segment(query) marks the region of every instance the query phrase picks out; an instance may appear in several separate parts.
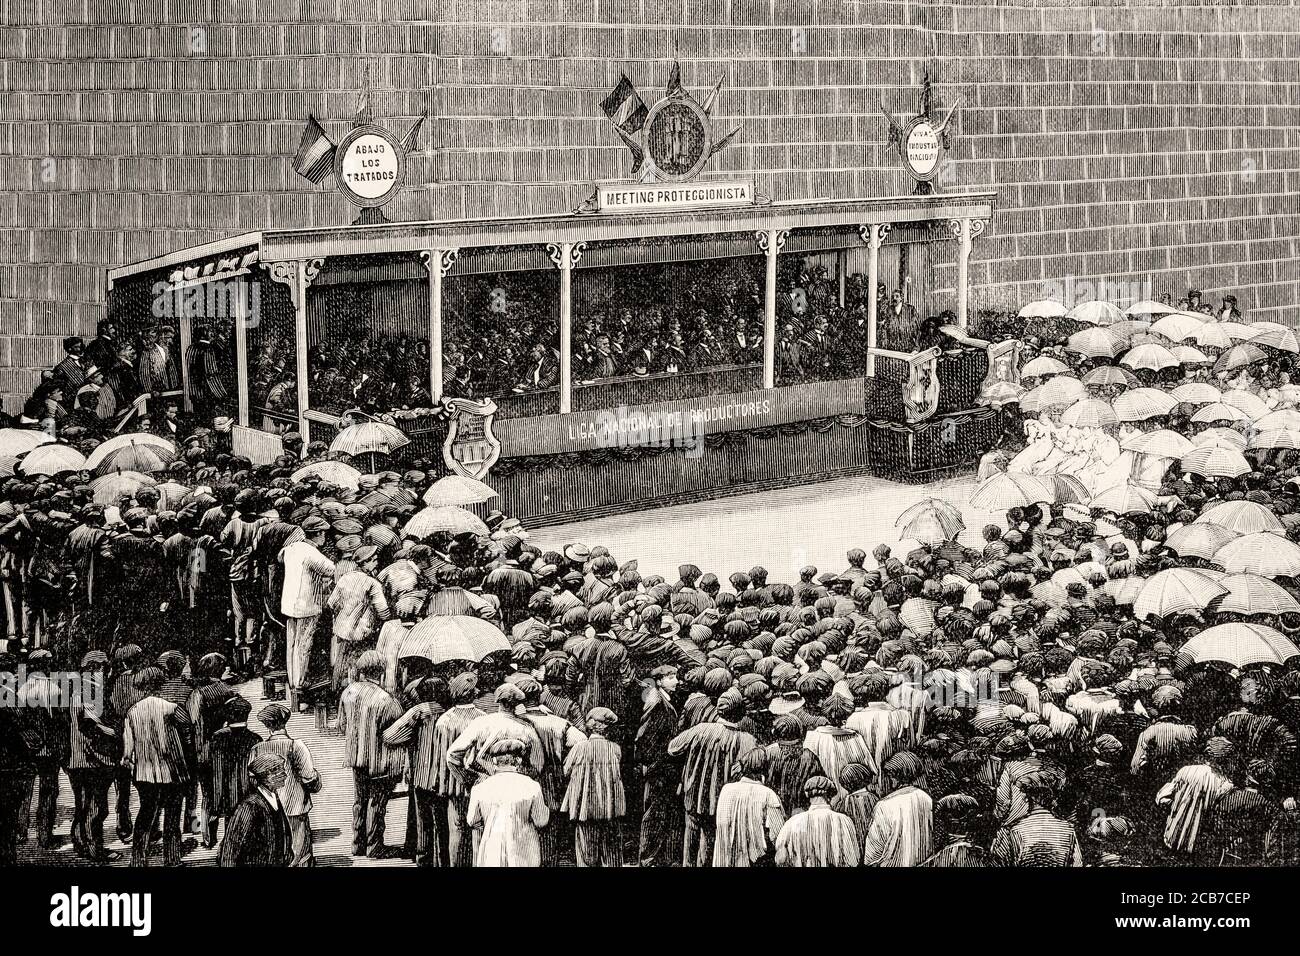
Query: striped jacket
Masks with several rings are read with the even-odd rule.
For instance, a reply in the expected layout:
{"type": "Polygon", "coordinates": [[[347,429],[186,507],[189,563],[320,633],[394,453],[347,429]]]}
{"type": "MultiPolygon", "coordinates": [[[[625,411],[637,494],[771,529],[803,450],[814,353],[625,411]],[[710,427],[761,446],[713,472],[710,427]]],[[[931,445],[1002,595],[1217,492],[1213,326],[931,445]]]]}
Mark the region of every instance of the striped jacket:
{"type": "Polygon", "coordinates": [[[364,679],[348,684],[341,696],[339,706],[339,721],[345,735],[345,766],[364,771],[374,777],[400,775],[405,768],[405,755],[402,749],[387,746],[384,741],[384,732],[402,716],[402,709],[396,700],[379,685],[369,680],[364,679]]]}
{"type": "Polygon", "coordinates": [[[187,709],[155,696],[148,696],[132,706],[126,716],[122,765],[132,770],[132,779],[138,782],[157,784],[179,784],[188,782],[190,775],[188,753],[191,743],[192,724],[187,709]]]}
{"type": "Polygon", "coordinates": [[[337,581],[328,601],[328,606],[333,615],[333,635],[337,640],[348,643],[361,642],[373,643],[383,623],[392,617],[392,611],[383,587],[379,581],[360,570],[352,570],[342,575],[337,581]]]}

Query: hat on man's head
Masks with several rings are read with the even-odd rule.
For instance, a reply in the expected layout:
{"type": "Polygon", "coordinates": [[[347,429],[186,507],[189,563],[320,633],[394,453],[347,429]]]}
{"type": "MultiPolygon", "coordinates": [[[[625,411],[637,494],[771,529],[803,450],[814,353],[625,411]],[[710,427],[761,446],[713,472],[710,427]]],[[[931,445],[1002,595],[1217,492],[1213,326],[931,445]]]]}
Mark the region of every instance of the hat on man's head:
{"type": "Polygon", "coordinates": [[[259,711],[258,718],[264,725],[272,727],[281,727],[288,723],[292,714],[288,707],[281,703],[275,702],[268,704],[259,711]]]}
{"type": "Polygon", "coordinates": [[[580,543],[576,543],[568,545],[564,548],[563,553],[567,559],[576,563],[585,563],[590,556],[591,550],[587,545],[580,543]]]}
{"type": "Polygon", "coordinates": [[[324,519],[317,515],[311,514],[302,520],[301,527],[304,533],[311,535],[322,534],[329,530],[330,526],[324,519]]]}
{"type": "Polygon", "coordinates": [[[253,758],[248,765],[248,772],[251,777],[262,778],[278,770],[283,770],[286,766],[284,758],[276,754],[270,753],[263,753],[253,758]]]}
{"type": "Polygon", "coordinates": [[[494,693],[494,699],[498,705],[511,706],[517,706],[523,703],[525,699],[523,692],[515,685],[508,683],[503,683],[498,687],[494,693]]]}
{"type": "Polygon", "coordinates": [[[612,726],[618,723],[618,717],[616,713],[608,708],[599,706],[593,708],[587,713],[586,718],[588,725],[595,724],[602,724],[606,726],[612,726]]]}

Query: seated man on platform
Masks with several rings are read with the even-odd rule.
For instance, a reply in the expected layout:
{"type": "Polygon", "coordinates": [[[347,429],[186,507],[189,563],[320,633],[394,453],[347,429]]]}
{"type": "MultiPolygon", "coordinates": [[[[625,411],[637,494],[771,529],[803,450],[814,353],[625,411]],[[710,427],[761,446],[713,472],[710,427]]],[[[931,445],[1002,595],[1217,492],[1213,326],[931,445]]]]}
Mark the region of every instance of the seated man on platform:
{"type": "Polygon", "coordinates": [[[592,350],[583,379],[588,380],[594,380],[613,377],[618,374],[618,368],[612,353],[611,337],[603,332],[595,336],[592,350]]]}
{"type": "Polygon", "coordinates": [[[559,370],[558,353],[539,343],[533,346],[529,354],[530,359],[524,380],[517,384],[514,390],[518,392],[549,389],[555,387],[559,381],[559,370]]]}

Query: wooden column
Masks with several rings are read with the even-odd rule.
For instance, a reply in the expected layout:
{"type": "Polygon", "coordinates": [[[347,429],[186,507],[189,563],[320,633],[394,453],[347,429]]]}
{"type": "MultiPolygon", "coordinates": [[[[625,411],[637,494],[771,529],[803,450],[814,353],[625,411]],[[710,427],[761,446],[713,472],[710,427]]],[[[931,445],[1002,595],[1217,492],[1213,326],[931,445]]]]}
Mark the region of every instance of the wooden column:
{"type": "Polygon", "coordinates": [[[768,389],[775,388],[776,312],[777,278],[777,257],[788,236],[788,231],[774,229],[758,231],[755,235],[759,248],[766,255],[766,270],[763,345],[763,388],[768,389]]]}
{"type": "Polygon", "coordinates": [[[440,402],[443,396],[442,300],[442,281],[458,257],[458,249],[431,249],[420,252],[420,257],[429,275],[428,293],[429,307],[429,343],[430,365],[429,390],[432,402],[440,402]]]}
{"type": "Polygon", "coordinates": [[[178,331],[180,346],[183,399],[182,404],[184,411],[188,413],[193,411],[190,383],[190,350],[192,342],[192,320],[186,313],[179,289],[176,293],[178,331]]]}
{"type": "MultiPolygon", "coordinates": [[[[882,244],[892,227],[887,222],[878,224],[865,224],[859,227],[859,232],[862,239],[868,246],[869,251],[868,264],[868,298],[867,305],[868,311],[867,332],[869,349],[878,348],[878,303],[877,288],[879,281],[879,252],[882,244]]],[[[875,372],[875,356],[869,351],[866,360],[866,375],[871,378],[875,372]]]]}
{"type": "Polygon", "coordinates": [[[969,291],[969,260],[974,238],[982,234],[986,225],[985,220],[975,219],[954,219],[949,221],[950,230],[958,242],[957,278],[956,282],[957,304],[957,324],[962,330],[966,330],[968,325],[969,291]]]}
{"type": "Polygon", "coordinates": [[[846,304],[846,294],[847,250],[841,249],[836,252],[837,284],[837,303],[842,310],[846,304]]]}
{"type": "Polygon", "coordinates": [[[562,415],[572,411],[572,382],[571,365],[572,343],[572,271],[581,258],[586,246],[585,242],[570,243],[547,243],[547,251],[554,265],[561,271],[559,330],[560,346],[559,391],[560,395],[559,410],[562,415]]]}
{"type": "MultiPolygon", "coordinates": [[[[262,263],[273,280],[284,284],[288,287],[295,311],[295,339],[297,395],[299,430],[304,446],[310,441],[310,427],[306,415],[310,402],[308,383],[309,373],[308,364],[307,289],[325,264],[323,258],[272,261],[262,263]]],[[[248,371],[245,367],[240,373],[246,376],[248,371]]]]}

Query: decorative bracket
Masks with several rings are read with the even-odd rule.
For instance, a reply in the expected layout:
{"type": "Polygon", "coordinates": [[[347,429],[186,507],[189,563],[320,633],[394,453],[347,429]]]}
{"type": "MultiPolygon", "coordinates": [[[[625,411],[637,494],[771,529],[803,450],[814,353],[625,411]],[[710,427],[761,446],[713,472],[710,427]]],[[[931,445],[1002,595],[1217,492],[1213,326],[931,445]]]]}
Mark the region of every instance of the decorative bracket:
{"type": "Polygon", "coordinates": [[[582,257],[587,245],[585,240],[573,243],[547,243],[546,246],[548,254],[553,264],[561,270],[571,269],[577,266],[582,257]]]}
{"type": "Polygon", "coordinates": [[[445,278],[458,258],[460,252],[456,249],[430,249],[420,251],[419,255],[423,265],[432,273],[433,263],[433,258],[436,254],[438,258],[437,266],[439,270],[439,276],[445,278]]]}

